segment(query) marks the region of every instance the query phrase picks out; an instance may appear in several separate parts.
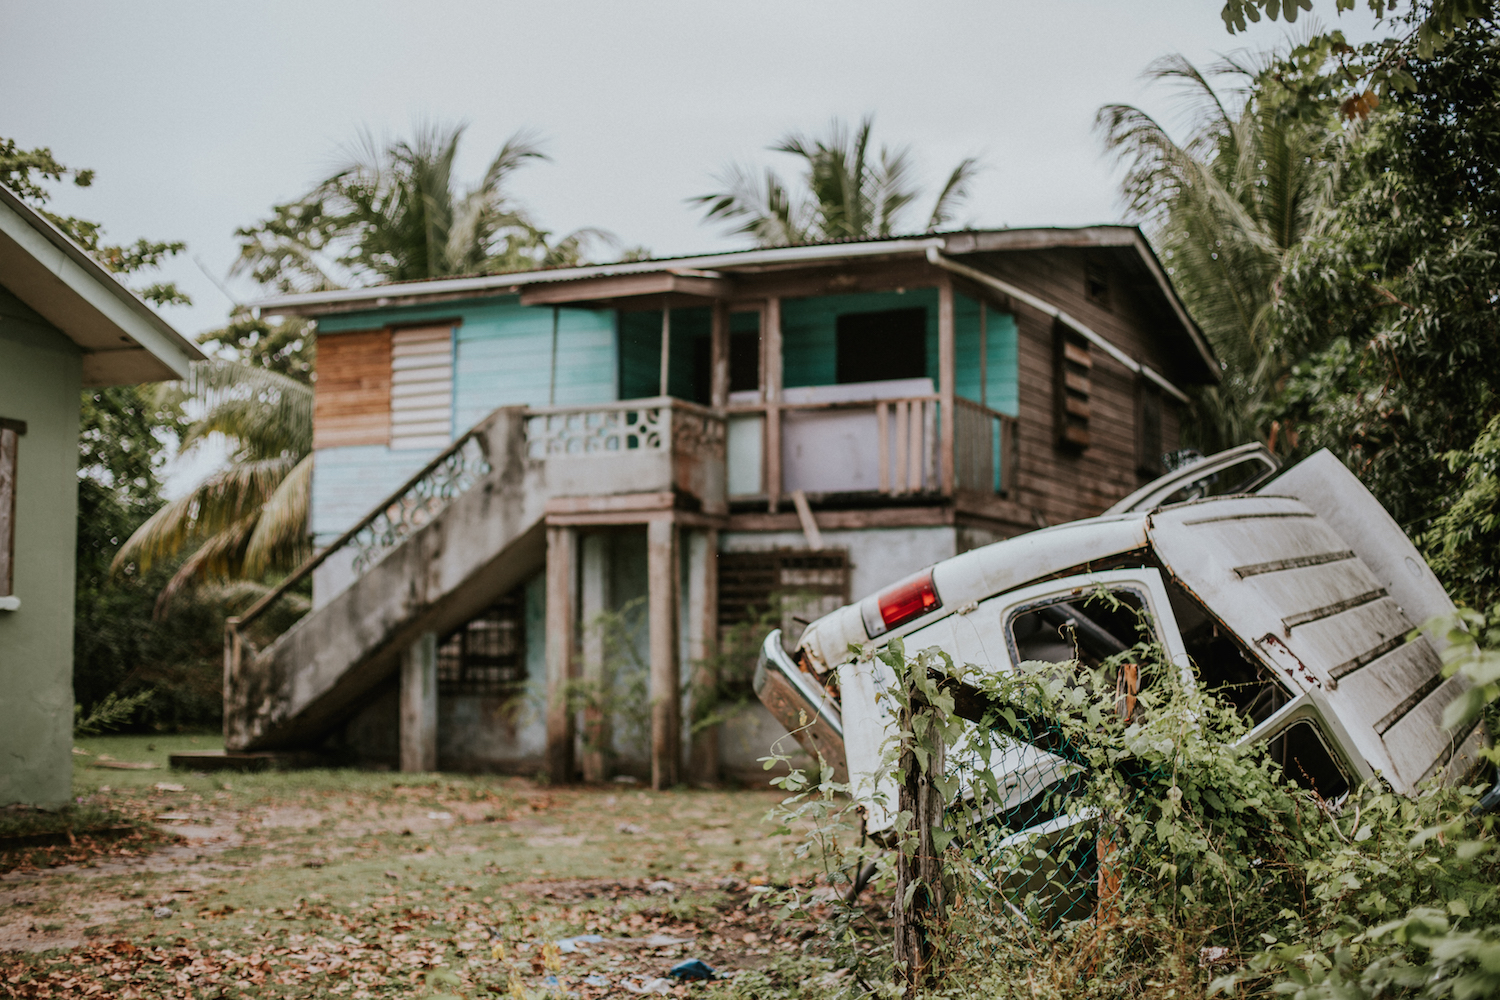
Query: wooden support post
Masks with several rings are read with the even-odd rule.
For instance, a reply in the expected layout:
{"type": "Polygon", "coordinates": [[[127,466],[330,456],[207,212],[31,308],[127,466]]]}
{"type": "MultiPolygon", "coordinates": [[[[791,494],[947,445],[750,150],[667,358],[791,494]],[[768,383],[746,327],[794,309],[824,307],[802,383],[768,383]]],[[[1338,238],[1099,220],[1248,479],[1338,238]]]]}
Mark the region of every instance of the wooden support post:
{"type": "Polygon", "coordinates": [[[876,405],[879,489],[881,493],[891,493],[891,486],[890,466],[891,464],[889,431],[888,426],[889,409],[887,401],[881,400],[876,405]]]}
{"type": "Polygon", "coordinates": [[[547,532],[546,575],[546,746],[546,757],[549,780],[555,784],[571,782],[573,775],[574,724],[568,697],[569,682],[572,678],[575,658],[575,615],[574,610],[576,543],[576,528],[549,526],[547,532]]]}
{"type": "MultiPolygon", "coordinates": [[[[700,718],[702,711],[715,711],[718,675],[715,659],[718,649],[718,581],[717,572],[718,532],[714,529],[706,529],[689,534],[688,595],[689,647],[694,679],[694,718],[700,718]]],[[[719,778],[719,726],[710,726],[693,733],[691,747],[690,778],[696,784],[715,784],[719,778]]]]}
{"type": "Polygon", "coordinates": [[[605,642],[600,626],[600,617],[608,608],[608,534],[593,532],[581,536],[580,544],[580,621],[582,626],[581,671],[587,698],[583,713],[582,776],[587,783],[607,781],[608,752],[611,740],[611,720],[606,708],[610,703],[611,678],[605,659],[605,642]]]}
{"type": "Polygon", "coordinates": [[[943,820],[943,800],[931,777],[945,772],[945,751],[940,727],[933,708],[909,691],[911,710],[901,712],[900,729],[912,734],[916,715],[925,713],[932,717],[924,738],[930,740],[926,768],[912,746],[903,747],[899,761],[898,811],[910,817],[911,827],[904,831],[897,855],[897,878],[895,890],[895,951],[897,984],[904,987],[906,999],[914,1000],[920,988],[931,979],[934,950],[932,936],[945,917],[946,907],[943,890],[941,857],[935,848],[932,831],[943,820]]]}
{"type": "Polygon", "coordinates": [[[649,521],[647,534],[649,644],[650,650],[649,694],[651,710],[652,787],[659,790],[679,784],[680,682],[678,666],[677,585],[679,570],[676,548],[676,525],[667,519],[649,521]]]}
{"type": "Polygon", "coordinates": [[[436,672],[437,642],[435,633],[426,632],[403,652],[401,660],[398,732],[400,767],[401,772],[428,772],[437,770],[438,693],[436,672]]]}
{"type": "Polygon", "coordinates": [[[944,496],[953,496],[955,484],[955,453],[954,449],[956,360],[954,292],[951,279],[946,278],[939,284],[938,319],[939,354],[938,365],[941,426],[938,435],[940,458],[940,474],[941,490],[944,496]]]}
{"type": "Polygon", "coordinates": [[[730,387],[729,359],[730,355],[730,309],[727,301],[717,300],[713,307],[711,323],[710,358],[710,406],[721,409],[727,406],[730,387]]]}
{"type": "Polygon", "coordinates": [[[659,396],[669,396],[670,354],[671,328],[671,308],[664,303],[662,313],[661,346],[659,396]]]}
{"type": "Polygon", "coordinates": [[[769,298],[764,312],[763,359],[762,367],[766,407],[765,440],[766,479],[769,501],[768,508],[771,513],[777,513],[783,481],[781,411],[783,369],[781,315],[781,299],[769,298]]]}

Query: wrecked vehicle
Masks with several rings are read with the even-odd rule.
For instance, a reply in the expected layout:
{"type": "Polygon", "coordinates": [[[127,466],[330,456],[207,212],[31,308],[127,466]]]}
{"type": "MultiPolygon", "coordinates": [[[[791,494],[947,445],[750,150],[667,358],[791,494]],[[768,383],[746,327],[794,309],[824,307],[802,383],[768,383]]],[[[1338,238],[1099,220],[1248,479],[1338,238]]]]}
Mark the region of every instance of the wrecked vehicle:
{"type": "MultiPolygon", "coordinates": [[[[937,646],[957,664],[1011,672],[1027,661],[1098,663],[1134,645],[1142,621],[1186,678],[1230,702],[1249,725],[1248,742],[1264,742],[1288,778],[1335,804],[1359,783],[1376,778],[1406,796],[1431,779],[1454,783],[1470,775],[1489,736],[1480,724],[1454,734],[1441,727],[1443,711],[1468,683],[1461,677],[1443,678],[1436,637],[1405,638],[1416,626],[1455,607],[1429,567],[1383,506],[1326,450],[1284,470],[1267,450],[1252,444],[1192,462],[1147,485],[1098,517],[1038,530],[953,557],[809,624],[790,654],[775,631],[764,642],[754,684],[761,700],[811,754],[822,754],[865,811],[867,832],[878,836],[893,825],[894,782],[877,787],[883,746],[896,724],[877,692],[896,681],[888,665],[850,650],[876,650],[900,635],[909,653],[937,646]],[[1115,597],[1113,610],[1084,603],[1102,588],[1115,597]]],[[[1031,747],[999,757],[993,767],[999,786],[1024,796],[1062,780],[1069,767],[1031,747]]]]}

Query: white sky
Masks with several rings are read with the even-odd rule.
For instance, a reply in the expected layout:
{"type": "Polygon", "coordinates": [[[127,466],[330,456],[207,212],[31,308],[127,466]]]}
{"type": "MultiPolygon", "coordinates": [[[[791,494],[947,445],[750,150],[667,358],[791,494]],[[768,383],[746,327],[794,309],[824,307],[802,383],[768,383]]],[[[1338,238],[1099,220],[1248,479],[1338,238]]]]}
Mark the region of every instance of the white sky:
{"type": "MultiPolygon", "coordinates": [[[[981,226],[1085,224],[1119,219],[1114,172],[1091,128],[1101,104],[1130,101],[1166,115],[1172,95],[1144,84],[1139,74],[1156,57],[1177,52],[1205,65],[1222,53],[1281,45],[1289,26],[1263,22],[1247,35],[1227,35],[1217,0],[931,0],[921,3],[857,0],[494,2],[262,2],[247,4],[77,2],[28,4],[7,0],[0,42],[0,133],[26,146],[46,145],[66,164],[98,170],[92,188],[61,190],[52,207],[105,223],[110,239],[185,239],[190,249],[166,270],[196,301],[163,314],[187,336],[221,325],[231,304],[193,259],[243,301],[258,294],[252,282],[227,277],[237,251],[233,233],[327,176],[359,129],[400,137],[420,118],[469,121],[458,173],[464,183],[475,179],[506,137],[522,126],[539,128],[553,161],[525,167],[512,191],[544,226],[558,232],[595,225],[664,256],[745,245],[701,221],[683,199],[715,189],[713,175],[730,161],[776,162],[763,148],[790,129],[818,130],[832,118],[876,114],[876,141],[913,144],[925,178],[934,186],[963,155],[980,154],[987,168],[974,186],[965,221],[981,226]]],[[[1371,36],[1371,17],[1363,9],[1333,22],[1354,39],[1371,36]]]]}

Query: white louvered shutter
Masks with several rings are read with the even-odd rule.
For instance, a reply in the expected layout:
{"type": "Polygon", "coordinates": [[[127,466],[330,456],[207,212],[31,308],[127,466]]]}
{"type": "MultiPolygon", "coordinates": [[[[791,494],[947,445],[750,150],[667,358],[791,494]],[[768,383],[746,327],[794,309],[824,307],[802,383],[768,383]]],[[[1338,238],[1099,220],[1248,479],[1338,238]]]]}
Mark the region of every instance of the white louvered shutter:
{"type": "Polygon", "coordinates": [[[453,333],[451,325],[397,329],[392,334],[391,432],[391,449],[442,449],[450,443],[453,431],[453,333]]]}

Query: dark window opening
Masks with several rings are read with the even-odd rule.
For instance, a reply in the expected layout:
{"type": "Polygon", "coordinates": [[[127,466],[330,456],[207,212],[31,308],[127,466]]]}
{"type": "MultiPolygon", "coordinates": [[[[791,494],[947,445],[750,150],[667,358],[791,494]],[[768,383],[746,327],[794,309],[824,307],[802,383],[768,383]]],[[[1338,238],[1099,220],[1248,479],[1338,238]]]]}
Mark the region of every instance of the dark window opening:
{"type": "MultiPolygon", "coordinates": [[[[758,329],[737,331],[731,330],[729,341],[729,392],[755,391],[760,388],[760,338],[758,329]]],[[[712,341],[710,336],[698,336],[693,343],[694,401],[707,405],[711,403],[712,385],[712,341]]],[[[749,314],[758,323],[759,315],[749,314]]]]}
{"type": "Polygon", "coordinates": [[[1059,663],[1077,660],[1093,668],[1142,641],[1152,639],[1150,620],[1143,598],[1133,590],[1122,589],[1111,592],[1109,599],[1098,595],[1085,598],[1049,598],[1013,612],[1009,621],[1008,640],[1016,662],[1033,661],[1059,663]]]}
{"type": "Polygon", "coordinates": [[[755,391],[760,388],[760,335],[758,330],[732,331],[730,336],[729,355],[730,392],[755,391]]]}
{"type": "Polygon", "coordinates": [[[1188,483],[1161,500],[1160,505],[1165,505],[1209,497],[1241,494],[1248,492],[1267,478],[1274,470],[1263,457],[1254,456],[1188,483]]]}
{"type": "Polygon", "coordinates": [[[21,421],[0,418],[0,597],[10,597],[14,595],[13,585],[15,525],[19,436],[26,434],[26,424],[21,421]]]}
{"type": "Polygon", "coordinates": [[[500,600],[482,614],[443,639],[438,647],[437,674],[440,692],[444,694],[507,695],[517,693],[527,682],[524,593],[518,592],[500,600]]]}
{"type": "Polygon", "coordinates": [[[1160,390],[1142,378],[1137,384],[1136,415],[1137,468],[1139,473],[1150,478],[1158,477],[1164,473],[1163,453],[1162,402],[1160,390]]]}
{"type": "Polygon", "coordinates": [[[841,384],[926,377],[927,373],[926,334],[927,321],[925,307],[839,315],[836,322],[836,381],[841,384]]]}
{"type": "Polygon", "coordinates": [[[1098,265],[1090,264],[1085,266],[1085,288],[1086,298],[1092,303],[1105,308],[1110,308],[1110,287],[1107,270],[1098,265]]]}
{"type": "Polygon", "coordinates": [[[1291,726],[1269,744],[1268,750],[1271,757],[1280,765],[1290,782],[1312,791],[1325,800],[1336,800],[1348,792],[1350,787],[1349,780],[1330,752],[1318,728],[1309,721],[1299,721],[1291,726]]]}

